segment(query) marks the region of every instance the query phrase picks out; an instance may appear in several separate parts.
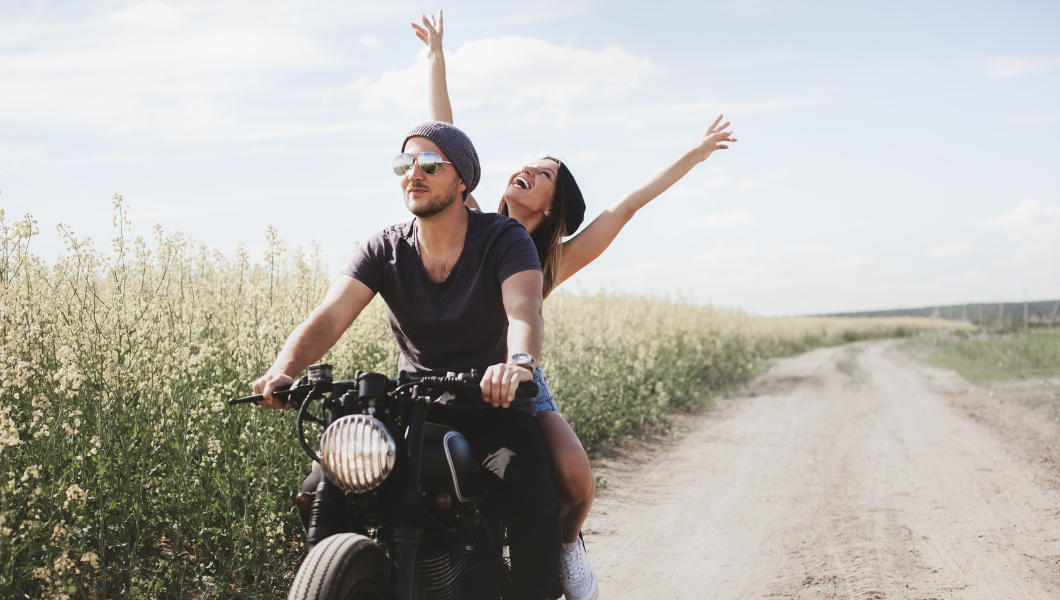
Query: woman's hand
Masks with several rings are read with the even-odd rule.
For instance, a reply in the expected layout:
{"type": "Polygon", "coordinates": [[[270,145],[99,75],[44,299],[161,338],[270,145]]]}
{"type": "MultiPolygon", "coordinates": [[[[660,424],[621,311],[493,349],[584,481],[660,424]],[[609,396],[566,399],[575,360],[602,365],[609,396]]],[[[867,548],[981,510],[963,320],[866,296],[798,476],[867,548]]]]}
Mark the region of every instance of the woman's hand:
{"type": "Polygon", "coordinates": [[[422,40],[428,47],[430,55],[436,55],[440,56],[442,53],[443,19],[442,10],[440,9],[436,20],[433,14],[429,18],[425,15],[421,15],[423,26],[420,26],[415,23],[410,23],[415,31],[418,38],[422,40]]]}
{"type": "Polygon", "coordinates": [[[702,137],[694,149],[699,155],[699,162],[705,161],[713,151],[720,149],[726,149],[730,146],[726,144],[738,141],[732,137],[732,131],[724,131],[731,123],[727,121],[719,126],[719,124],[723,116],[721,115],[707,128],[702,137]]]}

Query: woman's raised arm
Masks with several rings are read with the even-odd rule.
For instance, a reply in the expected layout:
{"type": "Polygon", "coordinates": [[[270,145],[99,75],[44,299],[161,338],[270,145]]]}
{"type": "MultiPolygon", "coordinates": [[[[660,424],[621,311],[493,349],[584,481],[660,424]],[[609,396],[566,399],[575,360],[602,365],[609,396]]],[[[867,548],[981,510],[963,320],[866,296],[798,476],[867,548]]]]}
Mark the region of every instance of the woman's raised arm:
{"type": "Polygon", "coordinates": [[[442,43],[443,33],[443,16],[440,9],[436,20],[433,14],[429,18],[425,15],[421,15],[423,26],[411,23],[418,37],[428,46],[429,72],[429,86],[430,116],[432,120],[441,121],[453,124],[453,113],[447,89],[445,63],[442,43]]]}
{"type": "Polygon", "coordinates": [[[725,143],[737,142],[730,131],[724,131],[729,122],[719,125],[723,116],[719,116],[705,132],[696,145],[667,167],[642,183],[636,188],[606,209],[581,232],[563,244],[559,283],[569,278],[601,255],[638,210],[664,192],[684,176],[697,164],[706,160],[713,151],[730,147],[725,143]]]}
{"type": "MultiPolygon", "coordinates": [[[[454,125],[452,108],[447,88],[445,64],[442,41],[443,33],[443,13],[440,9],[436,20],[433,14],[429,18],[425,15],[421,15],[423,26],[411,23],[416,35],[428,46],[429,70],[428,80],[429,88],[429,107],[431,120],[442,121],[454,125]]],[[[481,209],[472,195],[468,194],[463,204],[473,209],[481,209]]]]}

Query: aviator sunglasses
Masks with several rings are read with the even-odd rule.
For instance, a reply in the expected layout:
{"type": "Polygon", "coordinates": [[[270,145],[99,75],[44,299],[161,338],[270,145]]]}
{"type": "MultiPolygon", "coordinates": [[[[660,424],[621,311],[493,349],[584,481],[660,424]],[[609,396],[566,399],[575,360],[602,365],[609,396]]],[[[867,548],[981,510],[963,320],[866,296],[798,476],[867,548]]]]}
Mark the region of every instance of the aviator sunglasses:
{"type": "Polygon", "coordinates": [[[453,164],[450,162],[444,161],[439,154],[432,152],[421,152],[418,156],[408,153],[402,153],[397,155],[394,159],[393,164],[393,168],[396,175],[405,175],[412,167],[414,163],[418,163],[420,170],[427,175],[436,175],[441,172],[442,164],[453,164]]]}

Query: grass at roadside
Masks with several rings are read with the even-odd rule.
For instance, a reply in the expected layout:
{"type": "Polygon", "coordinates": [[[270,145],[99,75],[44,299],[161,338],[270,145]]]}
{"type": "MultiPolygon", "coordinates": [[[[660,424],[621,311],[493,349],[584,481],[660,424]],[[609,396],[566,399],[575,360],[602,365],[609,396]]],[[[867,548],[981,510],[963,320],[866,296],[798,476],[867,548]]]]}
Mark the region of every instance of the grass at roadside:
{"type": "Polygon", "coordinates": [[[981,329],[972,331],[948,331],[924,332],[910,339],[903,345],[904,349],[926,351],[927,360],[934,364],[955,370],[971,381],[1002,380],[1055,377],[1060,375],[1060,329],[1035,329],[999,330],[981,329]]]}

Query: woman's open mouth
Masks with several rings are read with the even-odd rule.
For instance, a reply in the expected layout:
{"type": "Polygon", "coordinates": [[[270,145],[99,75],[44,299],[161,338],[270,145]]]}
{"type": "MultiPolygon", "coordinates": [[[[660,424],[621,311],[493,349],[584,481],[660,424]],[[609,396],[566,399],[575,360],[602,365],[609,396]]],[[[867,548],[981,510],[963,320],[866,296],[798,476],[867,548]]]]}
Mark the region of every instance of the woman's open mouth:
{"type": "Polygon", "coordinates": [[[530,189],[530,185],[524,177],[520,175],[516,177],[513,181],[511,185],[518,187],[522,189],[530,189]]]}

